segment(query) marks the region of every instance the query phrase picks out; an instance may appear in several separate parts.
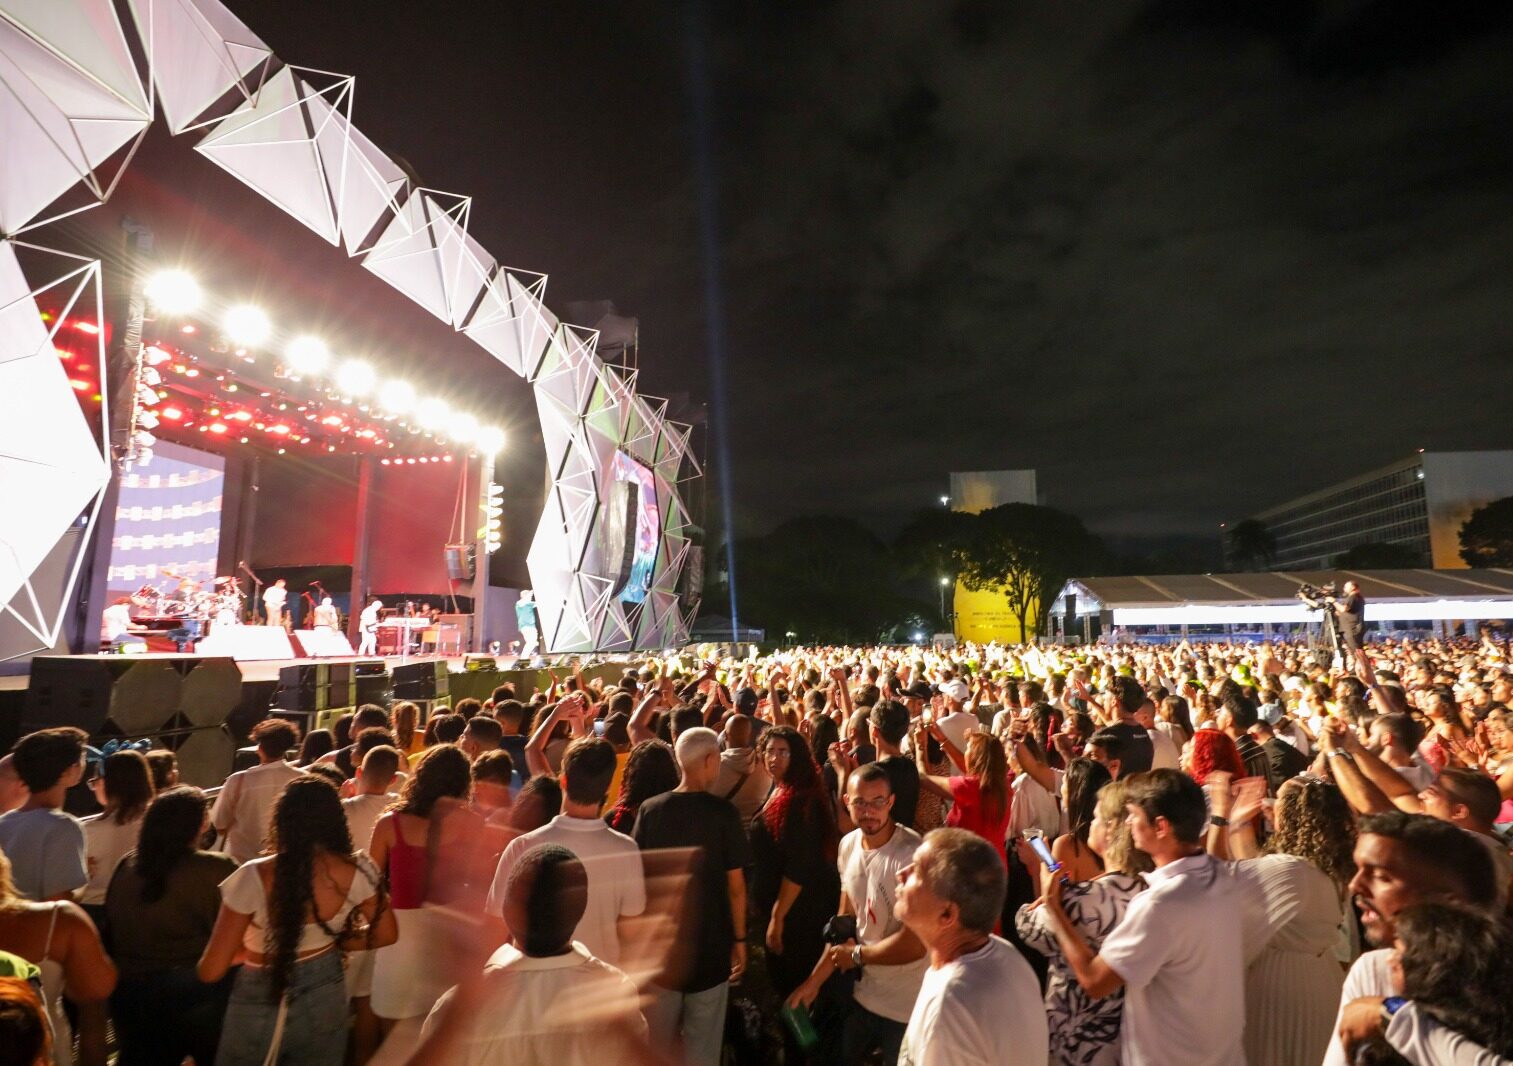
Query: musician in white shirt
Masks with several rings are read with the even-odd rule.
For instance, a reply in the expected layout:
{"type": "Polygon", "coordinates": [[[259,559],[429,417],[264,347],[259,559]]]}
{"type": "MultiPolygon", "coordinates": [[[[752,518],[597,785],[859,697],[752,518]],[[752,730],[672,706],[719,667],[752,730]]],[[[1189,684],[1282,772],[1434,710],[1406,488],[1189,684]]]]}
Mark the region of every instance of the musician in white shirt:
{"type": "Polygon", "coordinates": [[[323,597],[321,603],[313,610],[313,624],[315,628],[322,628],[334,630],[339,626],[339,613],[331,597],[323,597]]]}
{"type": "Polygon", "coordinates": [[[379,622],[380,613],[383,607],[382,601],[376,599],[361,612],[359,619],[359,626],[361,639],[358,651],[358,655],[374,655],[377,651],[377,630],[379,622]]]}
{"type": "Polygon", "coordinates": [[[286,579],[280,578],[263,592],[263,599],[265,610],[266,624],[270,626],[282,626],[284,622],[284,613],[287,596],[286,579]]]}

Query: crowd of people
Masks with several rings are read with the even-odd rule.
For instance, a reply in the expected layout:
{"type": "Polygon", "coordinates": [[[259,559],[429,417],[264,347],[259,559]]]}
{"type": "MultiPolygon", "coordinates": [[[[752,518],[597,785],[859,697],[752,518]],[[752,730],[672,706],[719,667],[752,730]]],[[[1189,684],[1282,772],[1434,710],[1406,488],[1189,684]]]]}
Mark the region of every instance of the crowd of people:
{"type": "Polygon", "coordinates": [[[538,693],[505,687],[421,719],[416,705],[364,706],[324,731],[269,717],[252,731],[257,764],[230,775],[214,796],[179,783],[170,751],[91,750],[82,731],[58,727],[25,735],[0,762],[0,1064],[106,1064],[580,1063],[1103,1064],[1493,1064],[1513,1061],[1513,1017],[1499,1002],[1513,983],[1508,823],[1513,822],[1513,648],[1489,637],[1374,642],[1342,659],[1296,644],[802,648],[705,659],[695,653],[643,659],[600,681],[571,669],[538,693]],[[87,786],[100,813],[83,821],[65,811],[87,786]]]}

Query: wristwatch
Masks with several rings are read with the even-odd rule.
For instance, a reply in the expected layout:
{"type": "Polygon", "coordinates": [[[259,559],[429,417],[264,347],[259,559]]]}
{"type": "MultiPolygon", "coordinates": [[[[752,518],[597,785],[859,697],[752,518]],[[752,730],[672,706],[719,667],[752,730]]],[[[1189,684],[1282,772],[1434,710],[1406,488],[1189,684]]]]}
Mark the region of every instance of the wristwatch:
{"type": "Polygon", "coordinates": [[[1399,996],[1391,996],[1384,998],[1382,1003],[1380,1019],[1384,1031],[1389,1026],[1394,1015],[1405,1005],[1410,1001],[1406,998],[1399,996]]]}
{"type": "Polygon", "coordinates": [[[1327,756],[1331,758],[1340,757],[1348,760],[1354,762],[1354,758],[1352,753],[1346,750],[1340,749],[1332,749],[1327,752],[1327,756]]]}
{"type": "Polygon", "coordinates": [[[1227,817],[1216,815],[1210,815],[1209,821],[1211,825],[1218,827],[1226,827],[1230,824],[1227,817]]]}
{"type": "Polygon", "coordinates": [[[862,947],[858,944],[853,947],[850,954],[851,960],[853,964],[857,969],[861,969],[863,966],[861,951],[862,953],[862,947]]]}

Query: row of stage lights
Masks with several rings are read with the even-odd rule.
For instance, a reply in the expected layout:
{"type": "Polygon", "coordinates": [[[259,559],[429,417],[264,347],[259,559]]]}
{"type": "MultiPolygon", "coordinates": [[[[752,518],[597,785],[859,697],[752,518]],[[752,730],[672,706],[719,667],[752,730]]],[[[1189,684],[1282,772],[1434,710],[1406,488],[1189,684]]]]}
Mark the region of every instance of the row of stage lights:
{"type": "MultiPolygon", "coordinates": [[[[505,447],[505,435],[499,427],[481,424],[472,414],[453,410],[439,398],[420,396],[408,382],[398,379],[380,382],[375,368],[361,359],[349,358],[337,363],[327,344],[317,336],[302,333],[282,347],[283,364],[290,374],[299,377],[327,377],[337,393],[360,400],[371,399],[388,414],[411,420],[425,430],[490,455],[498,454],[505,447]]],[[[191,315],[202,303],[202,291],[194,278],[184,271],[175,269],[158,272],[148,280],[144,293],[155,309],[174,316],[191,315]]],[[[273,339],[273,323],[264,310],[248,303],[229,307],[219,322],[228,342],[242,349],[258,349],[273,339]]]]}

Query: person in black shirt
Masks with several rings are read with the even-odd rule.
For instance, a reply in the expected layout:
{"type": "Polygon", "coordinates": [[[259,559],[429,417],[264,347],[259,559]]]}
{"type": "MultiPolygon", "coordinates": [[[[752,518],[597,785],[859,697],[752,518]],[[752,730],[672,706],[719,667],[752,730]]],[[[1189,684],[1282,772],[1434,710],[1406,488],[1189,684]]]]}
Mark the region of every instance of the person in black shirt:
{"type": "Polygon", "coordinates": [[[1345,665],[1352,670],[1357,668],[1365,633],[1364,611],[1365,601],[1357,583],[1352,580],[1343,584],[1341,596],[1330,601],[1336,616],[1344,651],[1345,665]]]}
{"type": "MultiPolygon", "coordinates": [[[[752,858],[745,830],[732,803],[707,791],[721,772],[719,738],[712,730],[699,726],[680,733],[675,751],[682,777],[677,789],[646,800],[639,809],[632,836],[644,853],[673,849],[693,849],[693,881],[684,895],[685,910],[678,924],[679,947],[652,985],[652,1001],[645,1011],[654,1047],[671,1049],[681,1036],[684,1062],[719,1064],[730,982],[740,978],[747,962],[745,866],[752,858]]],[[[666,872],[687,871],[687,855],[660,856],[644,855],[649,882],[670,862],[666,872]]]]}
{"type": "Polygon", "coordinates": [[[1134,717],[1145,703],[1147,698],[1144,689],[1134,678],[1120,675],[1113,678],[1108,691],[1113,704],[1110,710],[1117,714],[1119,721],[1104,728],[1099,732],[1116,736],[1123,742],[1119,758],[1118,777],[1151,771],[1155,748],[1148,732],[1134,717]]]}
{"type": "Polygon", "coordinates": [[[1267,752],[1250,736],[1250,730],[1255,727],[1259,720],[1257,709],[1253,703],[1235,688],[1227,692],[1216,720],[1219,729],[1233,740],[1243,761],[1246,777],[1261,777],[1267,781],[1267,794],[1275,796],[1277,783],[1272,774],[1271,762],[1267,752]]]}
{"type": "Polygon", "coordinates": [[[876,762],[890,778],[894,800],[891,819],[897,824],[914,830],[920,789],[918,768],[914,760],[902,754],[901,743],[908,731],[910,718],[906,706],[894,700],[882,700],[870,711],[870,723],[877,754],[876,762]]]}
{"type": "Polygon", "coordinates": [[[1264,751],[1270,763],[1272,780],[1279,785],[1308,770],[1311,761],[1296,747],[1277,736],[1271,725],[1263,719],[1250,729],[1251,735],[1264,751]]]}

